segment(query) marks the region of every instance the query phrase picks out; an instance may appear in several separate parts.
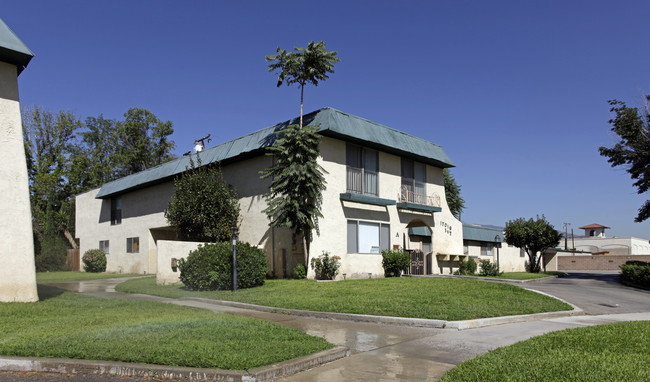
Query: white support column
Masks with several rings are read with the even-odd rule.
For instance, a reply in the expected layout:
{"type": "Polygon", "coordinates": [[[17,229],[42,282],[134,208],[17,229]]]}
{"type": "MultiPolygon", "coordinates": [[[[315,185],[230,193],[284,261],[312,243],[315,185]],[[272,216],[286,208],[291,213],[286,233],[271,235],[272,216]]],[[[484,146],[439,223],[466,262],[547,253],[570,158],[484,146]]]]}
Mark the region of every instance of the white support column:
{"type": "Polygon", "coordinates": [[[38,302],[34,257],[34,248],[27,171],[18,94],[17,66],[0,61],[0,211],[2,211],[0,221],[0,302],[38,302]]]}

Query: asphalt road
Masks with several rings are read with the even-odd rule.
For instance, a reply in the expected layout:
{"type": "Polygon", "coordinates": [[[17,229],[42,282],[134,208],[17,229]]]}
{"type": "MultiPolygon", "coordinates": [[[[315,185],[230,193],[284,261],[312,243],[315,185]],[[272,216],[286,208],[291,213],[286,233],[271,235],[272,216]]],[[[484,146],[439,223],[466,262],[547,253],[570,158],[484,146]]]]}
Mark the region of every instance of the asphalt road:
{"type": "Polygon", "coordinates": [[[565,277],[546,279],[531,283],[525,284],[525,288],[541,291],[565,300],[583,309],[587,315],[593,315],[646,312],[650,312],[650,291],[628,287],[620,283],[617,271],[572,271],[565,277]]]}

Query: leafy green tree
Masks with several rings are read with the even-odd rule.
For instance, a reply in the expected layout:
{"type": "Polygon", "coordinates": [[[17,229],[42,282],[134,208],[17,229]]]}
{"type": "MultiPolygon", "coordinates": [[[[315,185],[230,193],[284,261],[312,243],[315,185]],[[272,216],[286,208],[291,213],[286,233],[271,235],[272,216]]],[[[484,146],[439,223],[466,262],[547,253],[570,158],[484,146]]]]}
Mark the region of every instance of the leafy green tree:
{"type": "Polygon", "coordinates": [[[225,241],[232,237],[230,227],[238,225],[240,209],[237,193],[225,183],[220,168],[218,164],[210,164],[203,166],[197,153],[197,165],[190,156],[190,168],[174,181],[175,191],[164,214],[170,225],[176,227],[181,240],[209,242],[225,241]]]}
{"type": "Polygon", "coordinates": [[[464,210],[465,204],[465,200],[461,196],[461,187],[457,183],[454,176],[452,175],[448,169],[443,169],[443,174],[445,193],[446,200],[450,210],[454,217],[460,219],[462,211],[464,210]]]}
{"type": "Polygon", "coordinates": [[[318,163],[320,137],[317,132],[318,126],[303,127],[304,86],[310,83],[317,87],[319,82],[329,78],[328,74],[334,72],[334,64],[340,61],[336,51],[326,51],[324,41],[317,42],[311,41],[306,48],[296,47],[292,53],[278,47],[276,55],[266,56],[266,60],[270,62],[268,72],[279,71],[277,86],[280,87],[284,83],[290,85],[297,83],[300,88],[300,121],[298,126],[292,124],[278,133],[280,137],[268,151],[277,159],[272,166],[262,172],[262,178],[272,177],[271,189],[265,196],[268,206],[265,211],[271,220],[271,225],[276,227],[285,226],[293,230],[296,235],[302,235],[305,268],[309,263],[309,244],[312,238],[312,230],[318,227],[318,218],[323,216],[320,212],[320,205],[322,198],[322,192],[325,188],[324,170],[318,163]]]}
{"type": "Polygon", "coordinates": [[[309,260],[309,244],[312,238],[312,230],[318,228],[318,219],[323,216],[320,210],[322,199],[322,193],[325,189],[324,170],[318,163],[320,137],[317,126],[307,126],[301,129],[296,125],[292,125],[278,132],[279,137],[273,146],[269,147],[269,155],[274,155],[274,164],[261,172],[262,178],[271,178],[271,185],[268,193],[264,195],[268,205],[264,211],[271,219],[271,226],[278,227],[287,227],[293,230],[296,235],[302,235],[306,265],[309,260]]]}
{"type": "Polygon", "coordinates": [[[54,236],[64,236],[71,248],[77,248],[73,237],[74,219],[70,219],[72,189],[68,186],[68,177],[71,167],[70,159],[74,150],[72,142],[75,134],[82,127],[82,123],[71,113],[62,111],[54,113],[36,106],[23,111],[23,121],[24,139],[30,189],[30,199],[32,214],[34,236],[39,241],[44,241],[46,234],[50,237],[50,241],[54,241],[54,236]]]}
{"type": "Polygon", "coordinates": [[[131,108],[124,114],[125,120],[117,124],[116,129],[117,139],[119,144],[116,151],[117,161],[121,166],[119,173],[119,177],[142,171],[175,158],[171,152],[175,145],[174,141],[167,138],[174,132],[172,122],[168,121],[164,122],[156,117],[153,113],[147,110],[138,108],[131,108]]]}
{"type": "Polygon", "coordinates": [[[534,220],[531,218],[527,220],[520,218],[506,222],[504,238],[507,243],[516,247],[524,249],[528,256],[527,271],[533,273],[538,273],[541,269],[541,256],[537,256],[538,252],[543,253],[544,250],[556,247],[560,242],[562,235],[543,216],[534,220]]]}
{"type": "Polygon", "coordinates": [[[334,64],[340,61],[336,51],[326,51],[324,40],[317,43],[310,41],[307,48],[299,47],[294,47],[294,52],[288,52],[278,47],[276,55],[266,56],[266,60],[272,63],[268,65],[270,73],[279,70],[277,85],[278,88],[285,82],[288,86],[297,83],[300,87],[300,121],[299,125],[302,130],[303,124],[303,111],[304,89],[305,85],[309,83],[318,86],[319,81],[323,81],[329,78],[328,73],[334,73],[334,64]]]}
{"type": "MultiPolygon", "coordinates": [[[[609,100],[611,107],[610,112],[615,112],[615,117],[608,122],[613,125],[611,130],[619,136],[620,141],[610,148],[604,147],[599,148],[600,155],[607,157],[612,167],[623,166],[635,182],[633,184],[637,189],[638,194],[646,193],[650,188],[650,114],[648,106],[650,95],[646,97],[643,113],[636,108],[628,108],[625,103],[615,100],[609,100]]],[[[650,199],[646,201],[638,211],[635,222],[642,222],[650,218],[650,199]]]]}

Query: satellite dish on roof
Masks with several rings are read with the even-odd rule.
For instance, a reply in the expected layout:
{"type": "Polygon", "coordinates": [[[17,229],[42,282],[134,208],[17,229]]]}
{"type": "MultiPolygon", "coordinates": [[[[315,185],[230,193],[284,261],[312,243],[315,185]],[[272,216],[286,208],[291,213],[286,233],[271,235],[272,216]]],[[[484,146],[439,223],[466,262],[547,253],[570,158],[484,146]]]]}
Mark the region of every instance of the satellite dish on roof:
{"type": "Polygon", "coordinates": [[[196,152],[199,152],[203,150],[203,145],[202,145],[199,143],[197,143],[194,148],[195,153],[196,152]]]}

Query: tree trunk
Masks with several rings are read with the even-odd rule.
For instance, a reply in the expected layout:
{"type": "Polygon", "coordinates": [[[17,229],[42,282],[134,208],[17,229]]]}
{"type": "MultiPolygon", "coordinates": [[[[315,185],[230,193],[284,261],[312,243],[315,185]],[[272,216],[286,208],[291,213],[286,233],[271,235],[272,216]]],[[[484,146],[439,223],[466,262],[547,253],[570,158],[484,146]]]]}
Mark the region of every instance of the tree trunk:
{"type": "Polygon", "coordinates": [[[78,249],[78,246],[71,234],[65,227],[63,230],[64,235],[73,249],[78,249]]]}
{"type": "Polygon", "coordinates": [[[300,113],[299,128],[302,129],[303,127],[303,103],[304,89],[304,85],[301,85],[301,94],[300,109],[300,113]]]}
{"type": "Polygon", "coordinates": [[[308,272],[309,266],[309,255],[306,237],[307,236],[303,234],[303,246],[305,263],[306,277],[308,272]]]}

